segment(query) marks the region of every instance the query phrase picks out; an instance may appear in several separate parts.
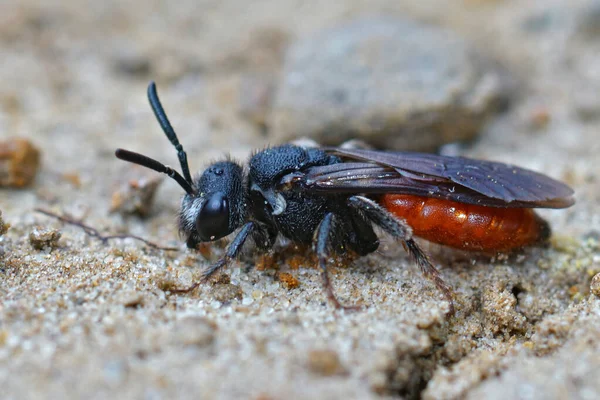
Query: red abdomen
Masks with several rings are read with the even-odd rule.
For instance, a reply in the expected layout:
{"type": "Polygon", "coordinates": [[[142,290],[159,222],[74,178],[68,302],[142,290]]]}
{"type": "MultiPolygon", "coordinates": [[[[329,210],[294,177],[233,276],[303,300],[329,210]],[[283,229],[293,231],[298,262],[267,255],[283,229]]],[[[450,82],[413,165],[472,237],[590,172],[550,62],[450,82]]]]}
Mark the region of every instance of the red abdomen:
{"type": "Polygon", "coordinates": [[[478,251],[506,251],[533,244],[548,238],[550,233],[549,225],[530,208],[504,208],[465,204],[447,200],[406,195],[383,195],[379,202],[388,210],[405,221],[412,227],[414,235],[432,242],[465,250],[478,251]]]}

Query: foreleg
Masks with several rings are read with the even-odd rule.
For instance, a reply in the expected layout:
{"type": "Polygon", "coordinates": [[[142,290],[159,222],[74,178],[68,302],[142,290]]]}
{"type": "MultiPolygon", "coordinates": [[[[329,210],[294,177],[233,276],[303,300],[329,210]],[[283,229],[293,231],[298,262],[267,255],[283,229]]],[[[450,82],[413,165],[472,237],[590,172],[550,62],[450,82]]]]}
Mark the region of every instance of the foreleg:
{"type": "Polygon", "coordinates": [[[256,232],[257,226],[256,222],[248,222],[243,226],[234,239],[228,246],[223,257],[207,268],[201,273],[201,279],[189,287],[184,289],[171,289],[171,293],[187,293],[197,288],[201,283],[205,282],[217,271],[227,265],[238,256],[244,244],[250,235],[254,232],[256,232]]]}

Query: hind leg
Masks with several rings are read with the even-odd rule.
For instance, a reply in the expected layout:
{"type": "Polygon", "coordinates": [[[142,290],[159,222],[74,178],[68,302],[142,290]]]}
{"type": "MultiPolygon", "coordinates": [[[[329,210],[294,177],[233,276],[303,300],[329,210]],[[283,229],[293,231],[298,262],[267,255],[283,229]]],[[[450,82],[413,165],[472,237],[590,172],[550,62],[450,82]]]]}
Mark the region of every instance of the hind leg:
{"type": "Polygon", "coordinates": [[[412,239],[412,229],[402,220],[393,215],[374,201],[362,196],[353,196],[348,199],[348,204],[352,207],[358,210],[369,220],[380,227],[389,234],[395,238],[402,241],[408,253],[412,256],[424,275],[431,280],[449,302],[449,314],[454,314],[454,308],[452,290],[443,280],[439,272],[433,265],[425,254],[412,239]]]}

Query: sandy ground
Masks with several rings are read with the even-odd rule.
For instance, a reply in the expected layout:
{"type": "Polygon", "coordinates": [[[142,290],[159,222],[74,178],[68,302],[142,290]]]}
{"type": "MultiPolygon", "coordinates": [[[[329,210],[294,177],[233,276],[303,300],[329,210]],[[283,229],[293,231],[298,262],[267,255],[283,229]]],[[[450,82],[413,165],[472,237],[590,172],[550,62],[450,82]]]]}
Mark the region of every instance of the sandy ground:
{"type": "Polygon", "coordinates": [[[599,153],[600,103],[600,3],[575,0],[535,2],[498,0],[321,2],[313,1],[179,1],[176,8],[160,1],[46,2],[8,0],[0,3],[0,139],[17,136],[30,139],[42,152],[42,167],[33,186],[23,189],[0,188],[2,219],[12,227],[0,239],[0,383],[2,398],[371,398],[386,397],[425,398],[598,398],[600,394],[600,301],[590,290],[591,277],[600,272],[599,153]],[[180,245],[174,221],[181,193],[177,184],[163,182],[147,219],[110,213],[112,192],[124,181],[129,167],[113,157],[115,147],[129,148],[176,165],[175,153],[159,130],[145,99],[147,81],[156,79],[164,103],[196,171],[225,152],[241,159],[270,141],[259,125],[240,115],[239,84],[255,74],[278,74],[284,49],[296,39],[357,16],[379,12],[426,21],[454,31],[502,65],[518,83],[510,109],[488,122],[477,141],[459,150],[465,155],[499,160],[542,171],[574,186],[578,203],[568,210],[542,211],[555,231],[549,247],[527,249],[517,255],[491,259],[423,244],[456,292],[457,315],[447,320],[444,315],[447,305],[396,244],[387,239],[380,253],[358,260],[351,267],[331,269],[339,298],[365,307],[359,312],[334,311],[322,293],[319,273],[307,262],[283,262],[263,271],[252,269],[252,257],[235,263],[220,280],[187,295],[170,295],[168,287],[190,284],[207,261],[180,245]],[[103,242],[32,210],[37,206],[79,218],[103,232],[129,232],[168,246],[179,246],[179,251],[159,251],[132,240],[103,242]],[[61,235],[55,245],[35,249],[39,229],[56,229],[61,235]],[[296,289],[287,285],[294,277],[300,282],[296,289]]]}

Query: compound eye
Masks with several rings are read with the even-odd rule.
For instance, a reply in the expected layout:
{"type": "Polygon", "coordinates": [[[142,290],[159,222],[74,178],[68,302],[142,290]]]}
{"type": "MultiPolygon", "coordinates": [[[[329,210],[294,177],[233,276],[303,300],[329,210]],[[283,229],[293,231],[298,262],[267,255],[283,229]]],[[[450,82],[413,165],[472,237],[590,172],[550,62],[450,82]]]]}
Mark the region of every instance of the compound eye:
{"type": "Polygon", "coordinates": [[[204,204],[197,217],[196,222],[196,229],[202,241],[211,241],[219,239],[229,234],[229,207],[228,200],[222,192],[218,192],[211,195],[204,204]]]}

